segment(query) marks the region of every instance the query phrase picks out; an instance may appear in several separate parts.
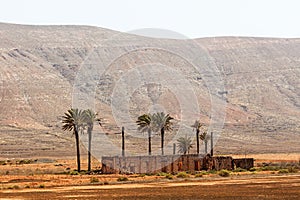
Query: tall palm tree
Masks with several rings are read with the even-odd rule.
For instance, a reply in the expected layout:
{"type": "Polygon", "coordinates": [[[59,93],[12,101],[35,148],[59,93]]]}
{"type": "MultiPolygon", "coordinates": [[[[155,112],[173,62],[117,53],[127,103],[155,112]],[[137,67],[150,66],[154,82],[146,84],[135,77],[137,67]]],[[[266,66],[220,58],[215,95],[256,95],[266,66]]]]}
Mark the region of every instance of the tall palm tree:
{"type": "Polygon", "coordinates": [[[99,122],[100,127],[101,125],[101,123],[99,118],[97,118],[97,113],[94,112],[90,109],[86,109],[88,110],[84,110],[84,122],[85,122],[87,126],[88,140],[88,171],[91,171],[91,149],[92,137],[92,133],[94,126],[94,122],[99,122]]]}
{"type": "Polygon", "coordinates": [[[142,132],[147,132],[148,134],[148,155],[151,155],[151,136],[153,127],[152,116],[151,114],[144,114],[140,116],[139,116],[137,121],[136,122],[138,126],[138,130],[142,132]]]}
{"type": "Polygon", "coordinates": [[[195,128],[196,132],[196,142],[197,154],[199,154],[199,138],[200,128],[204,125],[201,124],[199,120],[196,120],[194,124],[192,126],[194,130],[195,128]]]}
{"type": "Polygon", "coordinates": [[[205,147],[205,154],[207,154],[207,145],[208,141],[210,138],[210,137],[207,133],[207,131],[204,131],[204,132],[200,134],[200,138],[202,141],[203,143],[204,141],[205,147]]]}
{"type": "Polygon", "coordinates": [[[181,137],[177,140],[178,144],[178,149],[179,147],[178,151],[179,153],[183,153],[185,156],[188,151],[188,154],[191,147],[192,149],[192,141],[190,137],[187,137],[187,134],[185,137],[181,137]]]}
{"type": "Polygon", "coordinates": [[[73,133],[75,137],[76,146],[77,156],[77,169],[79,173],[80,171],[80,147],[79,136],[79,132],[82,132],[84,128],[84,115],[82,110],[74,109],[72,108],[67,111],[63,117],[63,122],[62,120],[63,125],[62,129],[64,130],[73,131],[73,133]]]}
{"type": "Polygon", "coordinates": [[[156,131],[160,130],[161,136],[161,147],[162,155],[164,155],[164,139],[165,131],[169,131],[172,130],[172,124],[171,120],[175,119],[168,114],[163,113],[165,112],[156,112],[158,113],[154,113],[152,117],[154,123],[153,124],[155,128],[156,131]]]}

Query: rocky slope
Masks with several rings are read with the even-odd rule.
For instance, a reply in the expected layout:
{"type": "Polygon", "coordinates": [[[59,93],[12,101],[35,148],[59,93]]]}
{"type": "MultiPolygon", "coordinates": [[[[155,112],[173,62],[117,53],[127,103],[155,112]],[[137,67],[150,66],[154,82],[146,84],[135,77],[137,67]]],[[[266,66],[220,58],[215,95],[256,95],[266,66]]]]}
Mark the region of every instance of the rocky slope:
{"type": "MultiPolygon", "coordinates": [[[[112,134],[120,131],[114,121],[110,105],[112,99],[108,99],[113,93],[117,83],[125,73],[131,70],[133,65],[142,65],[148,62],[162,64],[178,71],[183,77],[189,81],[197,97],[200,108],[200,115],[204,122],[208,122],[211,107],[210,96],[205,80],[202,76],[207,76],[194,69],[188,61],[168,52],[151,48],[151,46],[164,46],[179,52],[183,48],[187,41],[157,39],[146,38],[94,27],[82,26],[26,26],[0,23],[0,109],[0,157],[16,157],[74,155],[73,149],[69,146],[74,144],[70,134],[61,131],[61,115],[74,104],[74,85],[81,83],[77,75],[82,73],[82,67],[88,67],[89,58],[96,55],[99,62],[106,63],[113,57],[120,54],[125,50],[131,54],[119,58],[109,65],[109,69],[100,76],[91,73],[83,74],[82,78],[98,80],[96,90],[92,87],[86,87],[79,93],[83,95],[89,94],[95,90],[95,108],[105,120],[104,131],[111,136],[113,141],[119,141],[121,136],[112,134]],[[131,51],[134,46],[149,47],[140,51],[131,51]]],[[[225,123],[216,148],[220,153],[299,152],[300,122],[300,39],[247,38],[237,37],[221,37],[219,38],[204,38],[193,41],[193,45],[197,44],[202,47],[218,69],[224,82],[224,91],[220,91],[227,102],[225,123]]],[[[145,86],[140,86],[132,95],[129,105],[132,119],[146,111],[153,101],[148,98],[149,92],[145,86]]],[[[167,112],[180,118],[179,100],[171,89],[166,87],[160,89],[160,95],[156,103],[163,105],[167,112]]],[[[129,150],[138,146],[141,152],[146,152],[147,147],[139,142],[145,142],[143,138],[132,139],[128,136],[127,146],[129,150]]],[[[195,113],[188,113],[193,121],[196,117],[195,113]]],[[[103,134],[103,130],[96,128],[96,133],[103,134]]],[[[217,102],[221,102],[222,98],[216,96],[217,102]]],[[[180,84],[177,89],[184,87],[180,84]]]]}

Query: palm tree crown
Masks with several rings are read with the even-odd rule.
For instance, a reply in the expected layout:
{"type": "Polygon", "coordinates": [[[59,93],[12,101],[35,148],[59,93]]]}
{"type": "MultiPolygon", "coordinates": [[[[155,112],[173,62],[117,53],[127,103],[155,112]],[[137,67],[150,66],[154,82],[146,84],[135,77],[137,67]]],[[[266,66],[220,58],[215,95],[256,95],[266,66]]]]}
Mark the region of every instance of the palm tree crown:
{"type": "Polygon", "coordinates": [[[62,128],[65,132],[66,130],[71,131],[73,131],[74,134],[76,134],[76,132],[83,131],[84,129],[84,116],[83,111],[77,109],[73,109],[73,108],[67,111],[63,117],[63,122],[62,120],[63,126],[62,128]]]}
{"type": "Polygon", "coordinates": [[[192,148],[192,141],[190,137],[184,136],[186,137],[181,137],[177,140],[179,149],[178,150],[179,153],[183,153],[185,155],[188,151],[189,153],[190,148],[192,148]]]}
{"type": "Polygon", "coordinates": [[[162,155],[164,155],[164,135],[165,131],[169,131],[172,130],[172,124],[171,120],[175,119],[168,114],[163,113],[165,112],[156,112],[158,113],[154,113],[152,117],[154,130],[157,131],[161,130],[160,131],[161,135],[161,147],[162,155]]]}

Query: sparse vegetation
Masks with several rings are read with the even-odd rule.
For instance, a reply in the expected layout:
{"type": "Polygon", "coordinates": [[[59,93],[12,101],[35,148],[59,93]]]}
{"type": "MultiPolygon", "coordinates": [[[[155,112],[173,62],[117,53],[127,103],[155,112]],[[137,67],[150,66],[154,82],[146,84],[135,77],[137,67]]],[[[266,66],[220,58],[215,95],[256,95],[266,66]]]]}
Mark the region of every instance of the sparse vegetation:
{"type": "Polygon", "coordinates": [[[190,176],[185,172],[180,172],[177,174],[177,178],[187,178],[190,176]]]}
{"type": "Polygon", "coordinates": [[[95,177],[93,177],[90,179],[90,183],[99,183],[99,179],[95,177]]]}
{"type": "Polygon", "coordinates": [[[248,170],[251,172],[255,172],[257,170],[255,169],[257,168],[253,167],[248,170]]]}
{"type": "Polygon", "coordinates": [[[126,177],[119,177],[117,180],[119,182],[128,181],[130,180],[126,177]]]}
{"type": "Polygon", "coordinates": [[[234,172],[247,172],[247,170],[242,168],[237,168],[232,171],[234,172]]]}
{"type": "Polygon", "coordinates": [[[229,177],[230,175],[230,171],[226,170],[222,170],[218,172],[218,175],[222,177],[229,177]]]}
{"type": "Polygon", "coordinates": [[[170,180],[174,178],[173,175],[169,174],[168,173],[165,177],[170,180]]]}
{"type": "Polygon", "coordinates": [[[80,173],[78,171],[74,170],[75,171],[71,171],[70,170],[69,175],[79,175],[80,173]]]}
{"type": "Polygon", "coordinates": [[[277,172],[281,174],[284,173],[289,173],[289,170],[287,169],[281,169],[277,172]]]}

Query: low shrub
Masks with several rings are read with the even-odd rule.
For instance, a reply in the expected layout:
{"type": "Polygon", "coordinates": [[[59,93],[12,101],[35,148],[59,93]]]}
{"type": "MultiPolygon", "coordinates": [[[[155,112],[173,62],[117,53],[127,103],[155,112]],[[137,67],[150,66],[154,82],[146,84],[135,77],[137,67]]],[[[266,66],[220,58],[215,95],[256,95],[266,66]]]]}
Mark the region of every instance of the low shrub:
{"type": "Polygon", "coordinates": [[[195,178],[202,177],[203,177],[203,174],[201,173],[197,173],[199,174],[195,174],[195,178]]]}
{"type": "Polygon", "coordinates": [[[126,177],[120,177],[116,180],[120,182],[125,181],[127,181],[130,180],[126,177]]]}
{"type": "Polygon", "coordinates": [[[14,186],[9,186],[8,189],[19,189],[21,188],[17,185],[12,185],[14,186]]]}
{"type": "Polygon", "coordinates": [[[169,174],[168,173],[165,177],[170,180],[173,179],[173,175],[169,174]]]}
{"type": "Polygon", "coordinates": [[[78,171],[74,170],[75,171],[71,171],[70,170],[69,175],[79,175],[80,173],[78,171]]]}
{"type": "Polygon", "coordinates": [[[297,168],[293,166],[294,167],[289,167],[288,170],[289,173],[296,173],[300,170],[298,169],[297,168]]]}
{"type": "Polygon", "coordinates": [[[265,171],[277,171],[281,168],[278,166],[263,166],[265,167],[261,167],[260,170],[265,171]]]}
{"type": "Polygon", "coordinates": [[[277,172],[280,173],[282,174],[283,173],[289,173],[289,170],[287,169],[281,169],[277,172]]]}
{"type": "Polygon", "coordinates": [[[185,172],[180,172],[177,174],[177,178],[186,178],[190,176],[185,172]]]}
{"type": "Polygon", "coordinates": [[[95,177],[93,177],[90,179],[90,183],[98,183],[99,181],[99,179],[95,177]]]}
{"type": "Polygon", "coordinates": [[[147,175],[145,174],[139,174],[138,177],[145,177],[147,175]]]}
{"type": "Polygon", "coordinates": [[[251,172],[257,171],[256,170],[256,168],[253,167],[248,170],[251,172]]]}
{"type": "Polygon", "coordinates": [[[218,175],[222,177],[229,177],[230,176],[230,172],[227,170],[222,170],[218,172],[218,175]]]}
{"type": "Polygon", "coordinates": [[[160,172],[155,175],[160,176],[166,176],[168,174],[164,172],[160,172]]]}
{"type": "Polygon", "coordinates": [[[45,188],[45,186],[46,185],[43,184],[39,185],[39,188],[45,188]]]}
{"type": "Polygon", "coordinates": [[[208,174],[217,174],[217,171],[215,170],[210,170],[209,169],[208,174]]]}
{"type": "Polygon", "coordinates": [[[234,172],[246,172],[248,170],[241,168],[237,168],[232,171],[234,172]]]}

